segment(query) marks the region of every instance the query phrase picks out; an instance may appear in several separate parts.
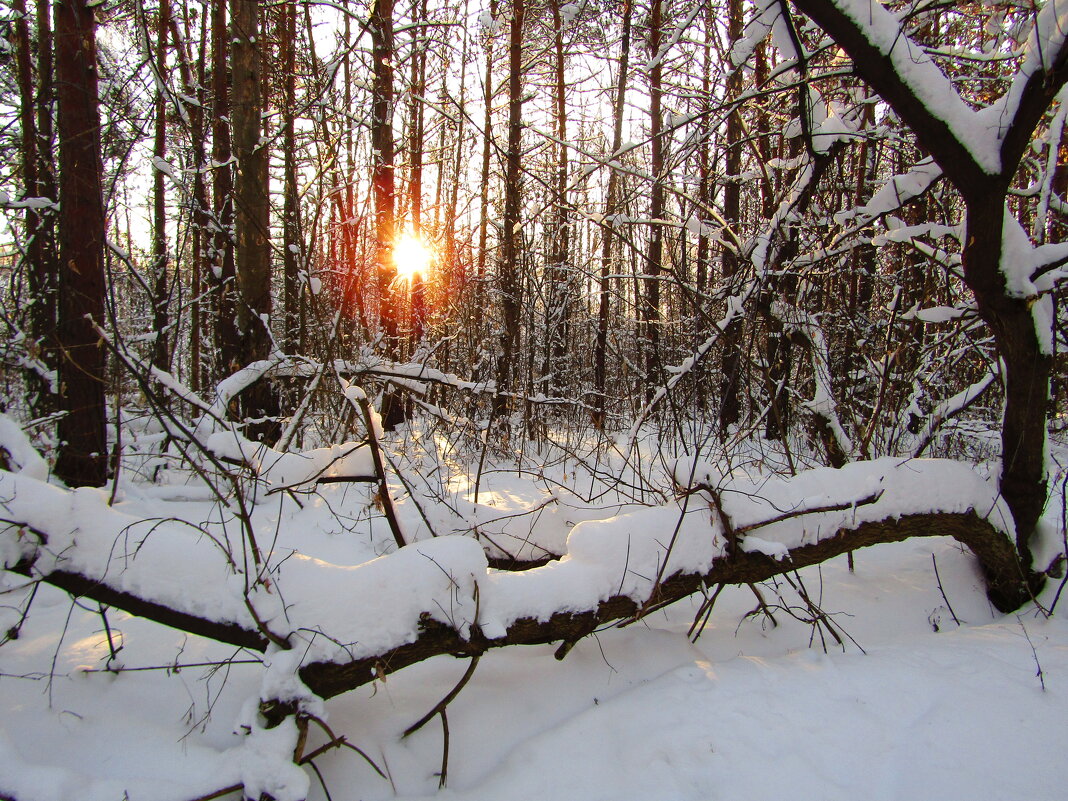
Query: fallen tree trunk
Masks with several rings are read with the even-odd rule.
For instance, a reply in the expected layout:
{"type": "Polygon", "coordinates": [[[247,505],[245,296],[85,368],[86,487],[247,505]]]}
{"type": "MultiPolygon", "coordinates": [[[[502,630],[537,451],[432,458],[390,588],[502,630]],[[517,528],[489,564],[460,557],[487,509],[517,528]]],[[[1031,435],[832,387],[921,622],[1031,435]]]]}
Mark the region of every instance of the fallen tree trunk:
{"type": "Polygon", "coordinates": [[[503,637],[487,638],[475,627],[466,639],[457,630],[426,617],[417,640],[372,657],[345,662],[313,662],[300,667],[299,676],[315,694],[327,699],[368,683],[384,675],[441,654],[474,657],[492,648],[523,644],[572,643],[609,624],[634,619],[716,584],[753,584],[864,547],[918,537],[949,536],[964,544],[977,556],[986,578],[990,600],[1001,612],[1016,609],[1032,597],[1009,539],[973,511],[965,513],[928,513],[863,523],[854,529],[844,529],[813,544],[793,549],[785,559],[740,551],[716,561],[706,573],[678,573],[659,583],[643,604],[620,594],[599,602],[595,608],[576,612],[557,612],[544,621],[525,617],[514,622],[503,637]]]}
{"type": "MultiPolygon", "coordinates": [[[[367,684],[383,676],[437,655],[477,656],[493,648],[525,644],[572,643],[609,624],[633,620],[708,587],[723,584],[751,584],[830,559],[860,548],[918,537],[949,536],[966,546],[978,559],[986,579],[989,599],[1001,611],[1011,611],[1031,599],[1033,588],[1025,579],[1010,538],[972,510],[963,513],[932,512],[864,522],[788,551],[782,558],[736,548],[712,562],[710,569],[702,572],[676,572],[655,584],[651,593],[639,602],[627,595],[614,595],[580,611],[558,611],[542,619],[523,617],[512,622],[501,636],[487,637],[476,622],[465,632],[433,618],[428,610],[420,616],[418,636],[410,642],[349,661],[328,660],[312,661],[299,667],[300,680],[318,697],[329,698],[367,684]]],[[[103,577],[95,578],[63,569],[42,572],[31,558],[7,568],[68,591],[190,633],[263,653],[274,635],[256,627],[254,614],[247,623],[217,620],[183,611],[110,585],[103,577]]]]}

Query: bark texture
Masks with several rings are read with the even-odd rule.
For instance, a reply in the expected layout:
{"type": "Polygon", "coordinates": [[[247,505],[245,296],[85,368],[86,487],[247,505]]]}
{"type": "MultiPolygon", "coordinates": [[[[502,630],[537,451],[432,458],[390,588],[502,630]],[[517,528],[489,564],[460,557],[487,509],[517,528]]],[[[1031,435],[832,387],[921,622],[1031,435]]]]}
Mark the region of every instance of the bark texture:
{"type": "Polygon", "coordinates": [[[105,352],[94,326],[104,323],[105,283],[104,261],[105,223],[101,186],[100,125],[93,5],[85,0],[65,0],[55,6],[55,38],[60,166],[60,197],[59,246],[61,264],[58,333],[61,407],[66,413],[57,426],[61,444],[54,472],[70,485],[102,486],[107,478],[105,383],[105,352]]]}

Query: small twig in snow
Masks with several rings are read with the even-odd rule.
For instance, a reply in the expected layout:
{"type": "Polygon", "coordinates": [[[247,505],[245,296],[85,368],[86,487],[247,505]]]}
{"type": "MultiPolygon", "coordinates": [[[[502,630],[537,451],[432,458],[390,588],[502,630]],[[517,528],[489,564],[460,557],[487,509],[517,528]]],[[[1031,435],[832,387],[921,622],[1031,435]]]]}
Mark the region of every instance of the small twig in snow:
{"type": "Polygon", "coordinates": [[[714,605],[725,585],[719,583],[711,596],[706,596],[702,604],[699,608],[687,633],[692,642],[696,643],[706,626],[712,612],[714,605]]]}
{"type": "Polygon", "coordinates": [[[951,615],[953,620],[959,627],[961,622],[956,615],[945,593],[940,577],[937,565],[935,554],[933,552],[931,555],[935,575],[938,587],[947,608],[951,615]]]}
{"type": "Polygon", "coordinates": [[[449,750],[449,732],[446,709],[442,708],[440,711],[440,716],[442,721],[443,733],[443,745],[442,762],[439,783],[439,789],[445,788],[447,781],[448,762],[449,750]]]}
{"type": "Polygon", "coordinates": [[[1036,667],[1036,676],[1039,680],[1042,691],[1046,692],[1046,687],[1044,679],[1044,673],[1035,647],[1020,615],[1017,613],[1016,618],[1020,625],[1026,640],[1031,650],[1036,667]]]}

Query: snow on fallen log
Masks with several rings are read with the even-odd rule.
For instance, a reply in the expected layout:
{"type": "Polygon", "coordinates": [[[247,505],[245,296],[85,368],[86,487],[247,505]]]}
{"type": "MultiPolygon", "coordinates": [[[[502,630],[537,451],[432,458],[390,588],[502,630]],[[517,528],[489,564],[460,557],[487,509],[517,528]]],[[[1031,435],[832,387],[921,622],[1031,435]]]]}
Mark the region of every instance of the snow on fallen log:
{"type": "Polygon", "coordinates": [[[943,460],[882,459],[808,471],[794,477],[730,478],[701,463],[676,465],[676,478],[687,491],[671,503],[573,527],[563,559],[522,573],[489,570],[483,549],[473,537],[451,536],[421,541],[356,567],[339,566],[293,552],[269,554],[258,570],[239,562],[240,543],[177,521],[140,521],[109,508],[99,490],[66,491],[23,476],[0,472],[0,516],[9,524],[0,531],[0,553],[6,566],[141,615],[224,641],[264,651],[268,634],[301,654],[300,679],[318,696],[329,697],[426,658],[445,653],[476,655],[492,647],[526,643],[572,642],[609,622],[636,618],[712,584],[756,582],[869,545],[921,536],[953,536],[979,556],[993,602],[1004,610],[1025,602],[1029,588],[1021,578],[1006,511],[993,485],[977,475],[969,465],[943,460]]]}
{"type": "Polygon", "coordinates": [[[996,485],[979,475],[971,465],[953,460],[885,457],[876,460],[852,462],[840,468],[816,468],[791,476],[770,475],[760,478],[723,476],[715,465],[681,461],[675,464],[674,479],[680,486],[699,489],[712,488],[721,494],[723,506],[736,529],[745,528],[789,514],[788,519],[762,526],[760,537],[792,548],[816,542],[829,533],[863,523],[922,513],[965,513],[975,510],[997,530],[1008,536],[1013,533],[1010,511],[998,494],[996,485]],[[806,511],[842,505],[847,507],[807,517],[806,511]],[[878,495],[878,501],[853,507],[857,501],[878,495]]]}
{"type": "Polygon", "coordinates": [[[106,493],[93,487],[68,490],[21,475],[0,471],[0,540],[0,559],[5,567],[49,582],[78,595],[84,595],[175,627],[226,642],[263,650],[267,639],[259,631],[244,599],[250,590],[249,577],[236,562],[229,543],[183,521],[142,519],[124,514],[108,506],[106,493]]]}
{"type": "Polygon", "coordinates": [[[492,647],[576,640],[613,621],[633,619],[711,584],[756,582],[869,545],[921,536],[953,536],[979,556],[995,603],[1005,609],[1024,602],[1027,590],[1020,591],[1019,566],[1009,533],[1008,513],[997,497],[996,489],[964,464],[947,461],[883,459],[839,469],[818,469],[790,478],[724,480],[708,471],[690,470],[698,482],[716,480],[725,515],[718,515],[702,490],[662,506],[575,526],[568,540],[568,553],[562,560],[523,573],[489,572],[477,578],[477,621],[464,620],[464,629],[437,624],[440,616],[422,619],[417,639],[367,658],[353,651],[351,662],[318,649],[299,671],[304,683],[324,698],[366,683],[379,675],[442,653],[477,655],[492,647]],[[741,547],[732,550],[731,528],[741,547]]]}
{"type": "Polygon", "coordinates": [[[31,443],[29,439],[17,422],[5,414],[0,414],[0,457],[5,455],[8,462],[8,469],[42,481],[47,479],[49,472],[48,464],[40,455],[31,443]]]}

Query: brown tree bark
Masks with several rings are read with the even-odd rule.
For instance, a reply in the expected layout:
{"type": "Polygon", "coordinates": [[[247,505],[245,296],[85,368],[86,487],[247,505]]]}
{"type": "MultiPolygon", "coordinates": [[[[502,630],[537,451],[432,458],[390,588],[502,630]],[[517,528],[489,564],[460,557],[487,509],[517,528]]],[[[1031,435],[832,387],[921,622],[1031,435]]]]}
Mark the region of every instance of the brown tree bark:
{"type": "MultiPolygon", "coordinates": [[[[234,133],[234,156],[236,161],[235,206],[236,267],[239,301],[237,318],[241,342],[241,364],[267,359],[271,350],[269,319],[272,310],[270,245],[269,236],[268,151],[261,143],[262,117],[264,106],[260,41],[259,5],[256,0],[231,0],[232,28],[231,47],[232,97],[231,119],[234,133]]],[[[246,430],[250,438],[273,442],[280,432],[277,420],[279,405],[277,394],[268,382],[261,380],[246,390],[243,396],[243,410],[246,417],[258,421],[246,430]]]]}
{"type": "MultiPolygon", "coordinates": [[[[54,40],[52,30],[52,0],[36,0],[38,58],[36,115],[38,139],[38,178],[41,196],[58,202],[57,166],[55,156],[55,127],[54,112],[56,99],[54,57],[54,40]]],[[[41,244],[42,270],[39,276],[40,291],[35,295],[34,318],[35,329],[42,337],[41,358],[50,369],[58,369],[59,356],[57,352],[55,338],[58,315],[58,289],[61,266],[58,250],[58,215],[54,213],[40,217],[37,234],[41,244]]],[[[49,387],[49,396],[42,399],[41,417],[55,410],[55,399],[49,387]]]]}
{"type": "MultiPolygon", "coordinates": [[[[393,20],[394,0],[374,0],[369,25],[372,43],[373,72],[372,89],[371,142],[373,165],[372,178],[375,214],[375,265],[379,299],[379,319],[388,357],[395,358],[399,355],[399,297],[395,283],[397,273],[393,255],[396,233],[396,199],[395,148],[393,136],[394,90],[393,76],[394,36],[393,20]]],[[[391,388],[383,397],[381,413],[383,428],[391,430],[406,420],[404,404],[399,396],[391,388]]]]}
{"type": "MultiPolygon", "coordinates": [[[[740,420],[740,378],[741,320],[731,320],[724,332],[720,368],[721,375],[720,386],[719,432],[721,439],[727,436],[728,428],[740,420]]],[[[723,192],[723,218],[737,233],[741,220],[741,191],[740,180],[743,132],[740,107],[735,106],[728,115],[725,135],[724,168],[726,179],[723,192]]],[[[731,46],[741,38],[743,30],[742,0],[728,0],[728,36],[731,46]]],[[[723,247],[721,266],[723,283],[729,286],[741,267],[741,260],[732,243],[723,247]]],[[[727,81],[726,92],[728,103],[736,103],[743,89],[743,78],[741,68],[733,71],[727,81]]]]}
{"type": "Polygon", "coordinates": [[[192,300],[190,304],[190,364],[189,383],[193,392],[200,392],[208,380],[204,355],[204,322],[209,316],[204,298],[209,283],[206,276],[207,252],[212,241],[212,215],[207,193],[206,173],[207,167],[204,111],[207,105],[207,47],[203,44],[197,51],[195,62],[187,44],[193,39],[206,44],[209,40],[208,14],[197,14],[195,20],[186,6],[182,21],[183,35],[179,33],[178,20],[171,16],[172,43],[178,58],[179,69],[185,94],[196,99],[196,103],[189,104],[184,108],[189,120],[190,143],[193,156],[194,170],[192,192],[188,202],[191,220],[191,278],[192,300]],[[193,34],[193,24],[198,24],[200,29],[193,34]]]}
{"type": "MultiPolygon", "coordinates": [[[[422,217],[424,138],[424,94],[426,90],[427,40],[427,28],[417,25],[427,22],[427,0],[412,4],[417,26],[413,28],[411,61],[409,127],[407,146],[409,154],[409,180],[408,195],[412,229],[416,235],[421,233],[423,224],[422,217]]],[[[438,193],[440,198],[440,176],[442,171],[439,169],[438,193]]]]}
{"type": "Polygon", "coordinates": [[[559,0],[551,0],[554,40],[554,62],[553,105],[557,155],[554,194],[555,215],[547,275],[546,328],[545,352],[542,373],[551,376],[549,385],[555,395],[563,394],[568,376],[567,346],[568,342],[568,325],[571,312],[570,245],[572,223],[568,197],[569,169],[567,138],[566,74],[564,29],[559,0]]]}
{"type": "Polygon", "coordinates": [[[63,416],[57,427],[61,442],[55,468],[56,475],[70,485],[102,486],[107,478],[106,408],[105,403],[105,351],[95,326],[104,324],[105,302],[104,248],[106,234],[101,182],[102,172],[94,13],[89,0],[63,0],[55,6],[55,42],[58,114],[60,188],[59,242],[61,263],[58,328],[59,368],[63,416]]]}
{"type": "Polygon", "coordinates": [[[523,39],[526,9],[524,0],[513,0],[512,15],[509,28],[508,135],[505,159],[505,197],[501,243],[501,255],[498,267],[498,283],[501,294],[502,326],[499,342],[499,359],[497,367],[497,392],[495,408],[498,417],[506,414],[509,408],[506,393],[512,390],[516,372],[514,362],[518,355],[521,304],[519,267],[523,240],[520,228],[522,135],[523,39]]]}
{"type": "MultiPolygon", "coordinates": [[[[28,205],[24,214],[25,249],[24,254],[30,296],[33,302],[29,312],[29,331],[31,339],[31,355],[37,363],[36,367],[25,371],[31,408],[35,416],[44,417],[56,409],[53,389],[43,372],[56,369],[54,340],[56,324],[55,306],[56,302],[57,266],[54,256],[53,211],[28,205]]],[[[45,177],[49,171],[45,165],[37,123],[37,104],[38,84],[33,77],[33,60],[25,0],[14,0],[13,9],[15,17],[13,34],[19,101],[19,120],[21,128],[21,160],[24,197],[55,199],[54,186],[48,186],[45,177]]]]}
{"type": "Polygon", "coordinates": [[[393,61],[394,55],[393,0],[374,0],[369,25],[372,42],[373,74],[372,92],[371,143],[373,163],[372,177],[375,215],[375,261],[379,294],[381,326],[389,347],[394,348],[398,329],[392,286],[396,271],[392,256],[395,233],[395,152],[392,121],[394,108],[393,61]]]}
{"type": "Polygon", "coordinates": [[[226,2],[216,2],[212,9],[212,126],[213,198],[215,235],[212,250],[209,281],[214,283],[213,333],[217,352],[217,359],[211,378],[217,381],[241,367],[241,351],[237,325],[237,294],[234,243],[233,155],[229,121],[231,110],[229,99],[230,83],[228,60],[230,49],[226,2]]]}
{"type": "Polygon", "coordinates": [[[283,172],[283,321],[282,348],[289,353],[298,351],[302,344],[300,340],[300,257],[302,245],[297,175],[295,118],[296,110],[296,20],[297,12],[295,0],[286,0],[281,10],[281,22],[278,38],[281,52],[283,93],[282,106],[283,172]]]}
{"type": "MultiPolygon", "coordinates": [[[[619,171],[610,164],[605,205],[604,220],[601,227],[601,262],[598,283],[598,317],[594,359],[594,375],[593,422],[596,428],[603,429],[606,420],[607,346],[610,311],[610,276],[613,272],[614,216],[617,209],[619,190],[619,171]]],[[[632,13],[633,9],[632,0],[625,0],[622,10],[622,28],[617,78],[615,87],[613,135],[609,159],[616,159],[622,146],[623,124],[629,65],[632,13]]]]}
{"type": "Polygon", "coordinates": [[[656,388],[661,383],[660,334],[660,278],[663,271],[664,201],[664,136],[662,132],[662,54],[663,0],[652,0],[649,19],[647,48],[652,65],[649,72],[651,167],[652,184],[649,211],[651,221],[648,246],[643,272],[646,278],[640,308],[640,318],[643,325],[644,378],[646,403],[651,402],[656,388]]]}
{"type": "MultiPolygon", "coordinates": [[[[170,292],[168,246],[167,239],[166,190],[165,177],[162,170],[155,169],[153,175],[152,203],[153,209],[152,227],[153,277],[153,320],[155,337],[152,360],[153,365],[163,370],[170,370],[169,323],[170,292]]],[[[157,39],[154,65],[157,87],[154,109],[154,133],[153,156],[161,161],[165,160],[167,152],[167,109],[168,101],[165,81],[167,77],[167,47],[171,15],[170,0],[159,0],[157,20],[157,39]]]]}
{"type": "MultiPolygon", "coordinates": [[[[476,258],[476,308],[481,308],[482,284],[486,275],[485,269],[488,244],[489,192],[491,157],[494,139],[492,132],[492,113],[494,96],[493,79],[494,53],[494,39],[491,35],[487,37],[483,103],[484,104],[483,145],[481,160],[480,199],[480,212],[476,258]]],[[[497,12],[497,0],[490,0],[489,10],[491,19],[495,20],[497,12]]]]}

